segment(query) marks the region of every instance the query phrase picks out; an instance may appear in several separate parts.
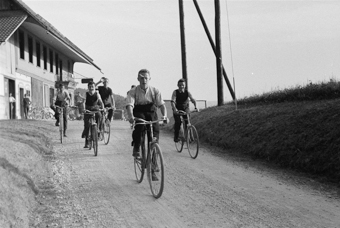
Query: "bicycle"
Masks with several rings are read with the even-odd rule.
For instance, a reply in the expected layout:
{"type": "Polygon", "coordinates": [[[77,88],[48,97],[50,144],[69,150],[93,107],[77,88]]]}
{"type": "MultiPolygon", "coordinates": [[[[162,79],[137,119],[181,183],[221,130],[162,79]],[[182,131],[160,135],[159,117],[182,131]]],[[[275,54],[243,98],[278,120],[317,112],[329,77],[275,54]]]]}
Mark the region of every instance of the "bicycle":
{"type": "Polygon", "coordinates": [[[190,117],[189,113],[185,112],[186,111],[179,110],[177,114],[178,115],[180,116],[181,122],[181,127],[179,133],[179,141],[175,143],[176,150],[180,153],[183,149],[184,143],[186,143],[189,154],[193,159],[197,158],[199,150],[199,139],[197,131],[194,125],[191,124],[190,117]],[[188,123],[186,124],[184,119],[183,116],[187,116],[187,119],[188,123]]]}
{"type": "Polygon", "coordinates": [[[132,126],[133,128],[137,125],[145,125],[142,132],[140,150],[141,148],[141,157],[134,157],[134,165],[135,175],[138,183],[141,183],[143,180],[145,169],[147,170],[147,175],[151,191],[153,196],[157,199],[162,195],[164,187],[164,162],[162,152],[156,137],[153,137],[153,131],[152,124],[160,121],[164,121],[163,119],[154,121],[147,121],[143,119],[139,118],[134,118],[135,122],[132,126]],[[150,131],[151,141],[146,142],[145,137],[147,137],[147,132],[150,131]],[[153,175],[155,175],[158,180],[153,180],[153,175]],[[136,121],[141,121],[137,123],[136,121]]]}
{"type": "Polygon", "coordinates": [[[59,112],[59,124],[60,138],[60,142],[63,143],[64,129],[64,122],[63,117],[64,107],[59,106],[55,105],[56,109],[56,112],[59,112]],[[60,109],[60,113],[59,111],[60,109]]]}
{"type": "Polygon", "coordinates": [[[95,111],[85,110],[85,115],[91,115],[89,119],[89,137],[88,135],[89,150],[94,149],[94,155],[97,156],[98,152],[98,135],[97,124],[95,118],[95,114],[101,112],[102,110],[95,111]]]}
{"type": "Polygon", "coordinates": [[[106,108],[105,108],[102,114],[103,114],[103,117],[101,123],[101,130],[99,135],[99,139],[101,142],[103,139],[106,146],[109,142],[110,138],[110,120],[108,118],[108,110],[113,109],[115,108],[111,107],[108,107],[106,108]]]}

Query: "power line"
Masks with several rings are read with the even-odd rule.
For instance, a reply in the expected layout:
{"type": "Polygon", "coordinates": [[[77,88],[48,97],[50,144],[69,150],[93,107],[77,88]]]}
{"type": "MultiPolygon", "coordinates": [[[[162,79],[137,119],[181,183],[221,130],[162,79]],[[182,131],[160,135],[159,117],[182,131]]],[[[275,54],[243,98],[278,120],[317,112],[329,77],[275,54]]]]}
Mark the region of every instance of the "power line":
{"type": "Polygon", "coordinates": [[[228,26],[229,42],[230,50],[231,60],[232,74],[233,78],[234,92],[235,96],[235,100],[236,110],[237,108],[237,103],[236,90],[235,86],[234,69],[233,59],[232,50],[231,38],[230,29],[229,18],[228,7],[227,0],[225,0],[226,5],[227,19],[228,26]]]}

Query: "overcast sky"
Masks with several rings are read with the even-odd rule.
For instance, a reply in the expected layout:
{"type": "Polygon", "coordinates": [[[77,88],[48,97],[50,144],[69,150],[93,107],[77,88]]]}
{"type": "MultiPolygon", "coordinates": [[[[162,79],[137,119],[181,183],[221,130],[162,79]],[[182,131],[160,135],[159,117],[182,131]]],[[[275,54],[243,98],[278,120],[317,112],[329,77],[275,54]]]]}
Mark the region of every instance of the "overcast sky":
{"type": "MultiPolygon", "coordinates": [[[[340,79],[340,1],[314,1],[310,0],[292,1],[265,1],[221,0],[222,55],[224,67],[231,82],[235,79],[237,97],[241,98],[274,90],[287,88],[312,82],[330,81],[330,78],[340,79]]],[[[160,89],[164,99],[170,99],[173,90],[177,88],[176,83],[182,76],[178,0],[117,0],[95,1],[69,0],[65,1],[45,0],[23,0],[29,7],[53,25],[65,36],[91,57],[102,70],[103,75],[95,67],[80,63],[75,64],[75,72],[99,80],[102,76],[110,78],[110,86],[116,93],[124,96],[132,84],[138,84],[137,73],[142,68],[150,69],[152,78],[150,84],[160,89]]],[[[210,101],[217,101],[216,64],[213,52],[192,0],[184,0],[184,6],[189,88],[195,98],[210,101]]],[[[214,0],[198,0],[201,9],[211,33],[214,39],[214,0]]],[[[231,96],[224,82],[224,93],[225,101],[231,101],[231,96]]]]}

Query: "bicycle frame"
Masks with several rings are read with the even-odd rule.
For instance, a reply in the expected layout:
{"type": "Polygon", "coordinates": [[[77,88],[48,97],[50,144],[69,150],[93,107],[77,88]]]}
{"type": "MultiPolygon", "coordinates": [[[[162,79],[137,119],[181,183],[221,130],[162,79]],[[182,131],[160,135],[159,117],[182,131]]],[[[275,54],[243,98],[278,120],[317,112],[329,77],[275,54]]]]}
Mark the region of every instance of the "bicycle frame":
{"type": "Polygon", "coordinates": [[[94,155],[97,156],[98,152],[98,135],[97,126],[98,126],[95,118],[95,114],[102,111],[102,110],[95,111],[85,110],[85,115],[91,115],[89,118],[89,130],[88,141],[90,146],[89,147],[90,151],[92,149],[92,145],[93,143],[94,155]]]}

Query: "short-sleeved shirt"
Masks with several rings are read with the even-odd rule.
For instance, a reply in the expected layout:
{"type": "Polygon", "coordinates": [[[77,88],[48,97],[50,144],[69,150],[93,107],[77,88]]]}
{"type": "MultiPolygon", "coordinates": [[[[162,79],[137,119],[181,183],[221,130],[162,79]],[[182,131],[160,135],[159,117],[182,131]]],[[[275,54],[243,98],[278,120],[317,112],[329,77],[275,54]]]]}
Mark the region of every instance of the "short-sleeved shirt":
{"type": "Polygon", "coordinates": [[[99,86],[98,89],[98,91],[104,104],[106,105],[107,104],[111,104],[111,101],[110,96],[113,95],[112,89],[108,87],[105,88],[104,86],[99,86]]]}
{"type": "Polygon", "coordinates": [[[165,104],[165,103],[162,98],[161,94],[158,89],[154,88],[155,87],[150,86],[145,90],[143,90],[138,84],[138,86],[132,89],[128,92],[126,102],[126,106],[131,106],[134,108],[135,105],[144,105],[153,103],[158,107],[159,107],[165,104]]]}

